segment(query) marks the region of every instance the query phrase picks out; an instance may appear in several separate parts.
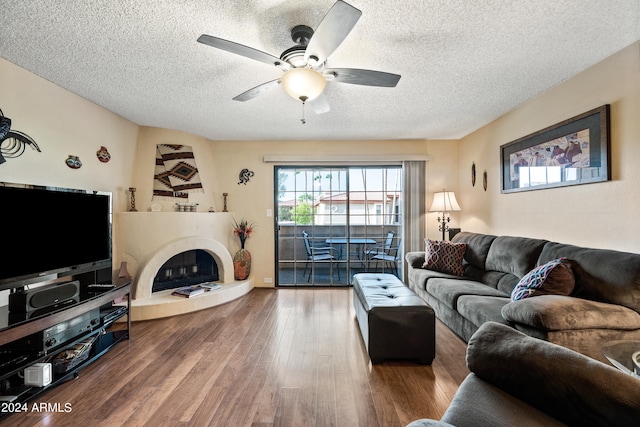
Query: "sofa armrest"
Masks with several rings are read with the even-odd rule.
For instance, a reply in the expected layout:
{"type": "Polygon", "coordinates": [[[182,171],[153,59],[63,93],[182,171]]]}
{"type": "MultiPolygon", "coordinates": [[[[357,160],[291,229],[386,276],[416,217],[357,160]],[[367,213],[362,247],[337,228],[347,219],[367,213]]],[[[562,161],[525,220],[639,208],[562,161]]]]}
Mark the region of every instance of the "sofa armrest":
{"type": "Polygon", "coordinates": [[[493,322],[487,322],[480,327],[468,342],[467,355],[467,364],[470,370],[486,381],[569,425],[636,425],[640,411],[640,380],[605,364],[553,343],[530,337],[507,326],[493,322]]]}
{"type": "Polygon", "coordinates": [[[413,268],[420,268],[424,265],[425,259],[425,252],[420,252],[416,251],[414,252],[408,252],[405,256],[405,258],[409,266],[413,268]]]}
{"type": "Polygon", "coordinates": [[[640,329],[640,314],[635,311],[623,306],[605,303],[568,296],[554,295],[542,295],[508,303],[502,309],[502,316],[508,321],[529,326],[536,329],[548,331],[587,329],[602,329],[633,330],[640,329]]]}

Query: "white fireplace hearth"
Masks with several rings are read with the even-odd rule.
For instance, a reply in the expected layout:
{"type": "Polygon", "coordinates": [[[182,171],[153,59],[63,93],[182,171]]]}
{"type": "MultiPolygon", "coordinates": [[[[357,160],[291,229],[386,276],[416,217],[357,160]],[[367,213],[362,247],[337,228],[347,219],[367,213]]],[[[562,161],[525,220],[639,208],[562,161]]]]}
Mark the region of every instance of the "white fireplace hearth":
{"type": "Polygon", "coordinates": [[[131,320],[145,320],[171,316],[204,309],[230,301],[248,293],[253,287],[252,279],[241,281],[234,281],[233,262],[229,249],[232,236],[233,218],[231,213],[186,212],[124,212],[116,214],[114,253],[121,255],[115,257],[116,262],[126,261],[129,273],[133,276],[131,310],[131,320]],[[172,289],[156,292],[152,292],[154,278],[164,263],[172,257],[183,252],[197,249],[208,252],[214,259],[218,268],[220,289],[202,294],[192,298],[184,298],[171,295],[172,289]]]}

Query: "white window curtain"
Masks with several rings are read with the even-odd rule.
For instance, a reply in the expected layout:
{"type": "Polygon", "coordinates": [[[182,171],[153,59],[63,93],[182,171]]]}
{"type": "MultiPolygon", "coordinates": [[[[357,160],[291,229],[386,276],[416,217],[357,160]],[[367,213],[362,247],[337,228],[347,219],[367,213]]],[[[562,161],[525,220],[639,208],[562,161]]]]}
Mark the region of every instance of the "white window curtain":
{"type": "Polygon", "coordinates": [[[426,231],[425,227],[426,215],[426,199],[425,195],[426,189],[426,161],[403,161],[404,179],[404,187],[403,191],[404,199],[404,216],[403,249],[405,254],[410,251],[420,251],[424,250],[424,240],[426,231]]]}

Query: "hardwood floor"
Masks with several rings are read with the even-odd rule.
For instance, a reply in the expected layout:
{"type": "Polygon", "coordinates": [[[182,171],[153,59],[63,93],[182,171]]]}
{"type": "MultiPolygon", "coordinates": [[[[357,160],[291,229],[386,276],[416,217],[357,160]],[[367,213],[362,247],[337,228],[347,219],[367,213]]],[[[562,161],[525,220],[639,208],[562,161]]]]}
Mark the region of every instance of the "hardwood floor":
{"type": "Polygon", "coordinates": [[[465,363],[466,344],[438,321],[436,358],[431,366],[423,366],[409,362],[393,361],[378,365],[371,365],[355,319],[350,289],[264,289],[256,288],[244,297],[221,306],[171,318],[132,323],[132,339],[119,344],[103,357],[80,372],[80,377],[50,390],[34,402],[30,402],[28,412],[14,414],[0,421],[2,426],[210,426],[403,426],[418,418],[440,418],[460,383],[468,373],[465,363]],[[62,412],[42,413],[31,410],[34,403],[61,406],[62,412]]]}

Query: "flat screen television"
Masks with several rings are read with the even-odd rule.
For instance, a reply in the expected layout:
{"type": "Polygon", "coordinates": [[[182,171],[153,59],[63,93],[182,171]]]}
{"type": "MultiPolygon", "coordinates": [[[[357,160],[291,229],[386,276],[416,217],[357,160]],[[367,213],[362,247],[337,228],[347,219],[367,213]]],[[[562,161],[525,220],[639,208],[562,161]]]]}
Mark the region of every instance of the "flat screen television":
{"type": "Polygon", "coordinates": [[[47,280],[53,276],[69,274],[102,265],[110,265],[112,254],[112,241],[111,234],[112,214],[111,193],[107,192],[82,190],[24,184],[0,183],[0,244],[2,248],[0,252],[0,290],[14,288],[41,281],[47,280]]]}

